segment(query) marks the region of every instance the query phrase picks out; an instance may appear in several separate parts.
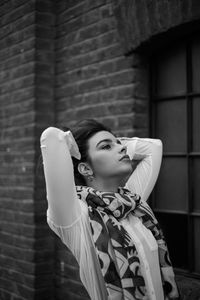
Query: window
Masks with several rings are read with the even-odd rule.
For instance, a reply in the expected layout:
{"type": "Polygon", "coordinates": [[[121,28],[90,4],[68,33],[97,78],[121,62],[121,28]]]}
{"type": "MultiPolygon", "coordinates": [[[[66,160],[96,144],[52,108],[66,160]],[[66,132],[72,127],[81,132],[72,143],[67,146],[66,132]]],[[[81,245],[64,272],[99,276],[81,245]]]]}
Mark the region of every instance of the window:
{"type": "Polygon", "coordinates": [[[172,261],[175,267],[200,276],[200,37],[191,36],[185,40],[170,46],[170,48],[162,50],[152,58],[151,79],[151,100],[152,106],[151,127],[152,135],[162,140],[164,148],[163,160],[159,177],[152,198],[152,206],[161,224],[167,240],[171,256],[172,261]]]}

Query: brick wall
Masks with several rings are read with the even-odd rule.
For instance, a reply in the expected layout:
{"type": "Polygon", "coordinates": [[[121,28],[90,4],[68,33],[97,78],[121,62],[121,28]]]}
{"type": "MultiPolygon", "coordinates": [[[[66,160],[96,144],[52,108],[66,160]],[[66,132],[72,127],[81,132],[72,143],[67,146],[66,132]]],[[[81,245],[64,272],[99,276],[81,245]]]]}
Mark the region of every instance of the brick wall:
{"type": "Polygon", "coordinates": [[[35,266],[35,298],[36,300],[54,299],[54,237],[46,222],[46,212],[47,206],[45,185],[41,165],[38,169],[38,160],[40,156],[40,147],[39,142],[42,131],[49,126],[54,125],[54,69],[55,53],[54,49],[55,33],[55,0],[36,0],[35,3],[35,83],[35,104],[34,108],[35,112],[34,127],[34,151],[35,155],[34,184],[34,196],[35,236],[34,234],[35,241],[34,248],[35,254],[34,258],[35,266]]]}
{"type": "MultiPolygon", "coordinates": [[[[39,137],[44,128],[52,124],[72,126],[78,120],[92,117],[111,127],[117,135],[136,136],[148,136],[149,113],[148,60],[140,54],[132,53],[124,56],[124,45],[129,42],[118,36],[120,22],[113,5],[125,3],[123,1],[99,0],[64,0],[60,1],[48,0],[10,0],[1,2],[0,7],[0,158],[1,165],[0,175],[0,300],[51,299],[85,300],[89,298],[80,281],[77,263],[70,252],[50,230],[46,224],[46,206],[44,180],[36,165],[40,154],[39,137]]],[[[135,41],[134,47],[138,47],[143,41],[148,40],[157,32],[155,27],[158,21],[160,28],[166,28],[161,12],[162,2],[170,3],[163,0],[159,2],[161,6],[159,10],[155,9],[155,1],[132,1],[137,4],[137,10],[128,11],[136,17],[131,20],[136,22],[132,29],[128,26],[126,33],[131,34],[130,42],[135,41]],[[156,19],[152,17],[151,28],[142,23],[148,10],[150,18],[157,11],[156,19]],[[138,9],[143,3],[148,3],[148,9],[138,9]],[[152,35],[148,34],[150,30],[154,30],[152,35]]],[[[180,6],[180,1],[174,1],[173,20],[176,20],[175,15],[180,13],[180,7],[185,16],[195,16],[195,1],[190,1],[189,5],[180,6]]],[[[129,50],[134,48],[132,43],[129,50]]]]}
{"type": "Polygon", "coordinates": [[[35,28],[34,23],[34,6],[32,2],[23,1],[14,3],[10,1],[3,1],[0,8],[1,19],[0,66],[0,150],[1,167],[0,172],[0,264],[1,268],[0,279],[0,299],[9,299],[9,294],[11,299],[16,299],[20,295],[22,300],[33,296],[34,276],[34,215],[33,211],[34,151],[34,59],[35,52],[34,47],[35,40],[34,33],[35,28]]]}
{"type": "Polygon", "coordinates": [[[114,3],[114,12],[116,17],[118,30],[124,51],[128,53],[136,49],[147,42],[147,53],[149,50],[152,42],[153,45],[161,36],[161,43],[166,42],[168,35],[172,36],[172,31],[176,39],[176,37],[184,34],[192,29],[192,31],[199,29],[200,9],[199,1],[195,0],[167,0],[169,1],[163,0],[158,1],[152,0],[138,0],[134,1],[130,0],[125,1],[117,0],[114,3]],[[161,34],[165,33],[164,40],[161,34]],[[181,24],[182,28],[179,28],[181,24]]]}
{"type": "Polygon", "coordinates": [[[36,175],[36,161],[39,153],[38,140],[41,128],[52,122],[52,115],[49,116],[50,112],[43,116],[43,121],[40,113],[44,111],[44,106],[51,108],[52,81],[47,84],[52,73],[49,72],[51,61],[47,63],[52,49],[50,39],[46,37],[46,33],[51,25],[50,8],[47,10],[52,1],[40,1],[12,0],[7,1],[1,1],[0,8],[1,25],[0,30],[0,162],[1,166],[0,171],[0,299],[24,300],[31,299],[52,299],[52,270],[53,262],[52,255],[53,249],[52,245],[53,239],[44,219],[46,203],[42,186],[38,186],[38,179],[36,175]]]}
{"type": "Polygon", "coordinates": [[[134,131],[133,92],[140,76],[138,69],[139,64],[139,60],[137,56],[125,57],[119,42],[116,27],[115,19],[113,15],[112,1],[70,1],[66,2],[62,1],[58,4],[56,51],[56,108],[57,124],[66,124],[70,125],[80,119],[92,117],[104,122],[120,134],[132,135],[134,131]]]}

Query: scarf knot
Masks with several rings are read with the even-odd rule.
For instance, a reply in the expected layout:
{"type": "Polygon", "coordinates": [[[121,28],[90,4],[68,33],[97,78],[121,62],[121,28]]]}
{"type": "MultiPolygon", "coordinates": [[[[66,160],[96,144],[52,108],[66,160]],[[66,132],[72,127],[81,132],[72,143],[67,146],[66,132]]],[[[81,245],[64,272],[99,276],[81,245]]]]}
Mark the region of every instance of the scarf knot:
{"type": "Polygon", "coordinates": [[[97,209],[100,212],[104,212],[115,217],[118,221],[126,218],[130,212],[134,211],[135,208],[140,204],[141,198],[139,195],[130,193],[128,190],[120,187],[116,193],[110,192],[103,192],[97,191],[92,188],[87,188],[88,193],[85,199],[91,212],[92,212],[93,209],[97,209]]]}

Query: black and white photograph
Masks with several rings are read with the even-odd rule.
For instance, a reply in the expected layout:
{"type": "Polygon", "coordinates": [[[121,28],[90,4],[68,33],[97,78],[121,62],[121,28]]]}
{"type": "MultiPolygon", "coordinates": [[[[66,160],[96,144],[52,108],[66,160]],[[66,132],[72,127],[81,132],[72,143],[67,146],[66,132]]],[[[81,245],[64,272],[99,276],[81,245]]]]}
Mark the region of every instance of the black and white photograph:
{"type": "Polygon", "coordinates": [[[196,0],[0,0],[0,300],[200,300],[200,1],[196,0]]]}

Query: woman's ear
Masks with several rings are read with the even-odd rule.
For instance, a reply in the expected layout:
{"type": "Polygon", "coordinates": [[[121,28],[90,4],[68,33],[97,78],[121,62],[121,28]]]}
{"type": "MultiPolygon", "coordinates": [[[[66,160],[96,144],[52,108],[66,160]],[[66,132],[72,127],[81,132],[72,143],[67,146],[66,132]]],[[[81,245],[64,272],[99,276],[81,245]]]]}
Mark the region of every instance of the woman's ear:
{"type": "Polygon", "coordinates": [[[78,170],[81,175],[87,177],[93,175],[93,172],[91,168],[87,162],[82,162],[78,164],[78,170]]]}

